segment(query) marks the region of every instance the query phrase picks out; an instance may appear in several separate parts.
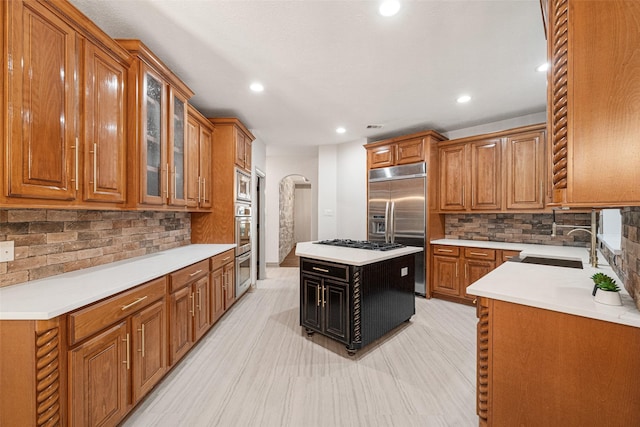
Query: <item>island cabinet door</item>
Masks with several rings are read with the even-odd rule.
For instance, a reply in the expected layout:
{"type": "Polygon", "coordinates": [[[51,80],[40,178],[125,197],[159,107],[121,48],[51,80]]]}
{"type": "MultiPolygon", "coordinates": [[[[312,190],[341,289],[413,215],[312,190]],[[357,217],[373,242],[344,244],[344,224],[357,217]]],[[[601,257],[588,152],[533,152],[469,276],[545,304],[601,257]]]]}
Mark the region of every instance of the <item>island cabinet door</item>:
{"type": "Polygon", "coordinates": [[[314,276],[302,275],[301,304],[301,320],[302,326],[322,332],[322,326],[321,322],[322,314],[322,281],[314,276]]]}
{"type": "Polygon", "coordinates": [[[323,285],[322,294],[322,303],[324,310],[324,328],[325,334],[342,342],[348,343],[349,339],[348,332],[348,290],[346,284],[325,280],[323,285]]]}

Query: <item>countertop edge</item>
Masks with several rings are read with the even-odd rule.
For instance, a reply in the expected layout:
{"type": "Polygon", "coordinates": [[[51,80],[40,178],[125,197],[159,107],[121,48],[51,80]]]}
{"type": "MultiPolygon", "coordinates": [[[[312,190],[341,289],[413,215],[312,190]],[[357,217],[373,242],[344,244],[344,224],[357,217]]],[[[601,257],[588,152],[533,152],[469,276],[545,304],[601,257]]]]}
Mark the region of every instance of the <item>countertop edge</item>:
{"type": "Polygon", "coordinates": [[[386,251],[380,251],[331,246],[314,244],[314,242],[302,242],[297,244],[296,249],[296,255],[301,257],[356,266],[362,266],[410,254],[423,252],[423,248],[410,246],[402,248],[386,251]]]}
{"type": "Polygon", "coordinates": [[[192,244],[124,260],[15,285],[0,288],[0,320],[48,320],[133,288],[187,266],[235,248],[236,244],[192,244]],[[71,290],[84,290],[80,296],[67,302],[60,302],[60,294],[71,290]],[[128,276],[120,284],[110,284],[101,286],[111,277],[120,275],[128,276]],[[96,289],[85,286],[90,282],[96,289]],[[7,310],[4,306],[18,307],[7,310]],[[100,275],[108,275],[97,280],[100,275]],[[33,304],[33,309],[26,308],[33,304]],[[20,309],[21,303],[24,308],[20,309]]]}

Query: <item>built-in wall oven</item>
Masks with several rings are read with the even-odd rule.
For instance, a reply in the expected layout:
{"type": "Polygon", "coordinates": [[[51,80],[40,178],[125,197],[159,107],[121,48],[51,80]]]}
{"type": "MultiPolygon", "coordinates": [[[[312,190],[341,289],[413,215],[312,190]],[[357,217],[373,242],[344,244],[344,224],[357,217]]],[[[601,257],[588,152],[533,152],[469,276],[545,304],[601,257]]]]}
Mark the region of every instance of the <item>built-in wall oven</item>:
{"type": "Polygon", "coordinates": [[[235,253],[236,257],[235,261],[236,289],[236,298],[242,295],[249,287],[251,283],[251,205],[247,203],[237,202],[235,208],[235,240],[236,246],[235,253]]]}

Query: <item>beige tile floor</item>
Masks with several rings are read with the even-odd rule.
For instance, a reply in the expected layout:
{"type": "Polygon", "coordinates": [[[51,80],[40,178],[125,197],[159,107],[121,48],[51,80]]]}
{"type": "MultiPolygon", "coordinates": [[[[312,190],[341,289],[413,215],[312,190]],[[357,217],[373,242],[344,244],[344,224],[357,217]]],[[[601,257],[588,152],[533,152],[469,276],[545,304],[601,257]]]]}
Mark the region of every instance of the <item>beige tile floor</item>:
{"type": "Polygon", "coordinates": [[[255,289],[240,300],[128,418],[123,426],[254,426],[269,427],[358,426],[478,426],[478,419],[475,413],[475,309],[441,300],[416,298],[416,316],[380,340],[367,346],[352,357],[348,356],[343,345],[317,334],[309,339],[299,325],[298,268],[272,268],[267,271],[268,279],[259,281],[255,289]]]}

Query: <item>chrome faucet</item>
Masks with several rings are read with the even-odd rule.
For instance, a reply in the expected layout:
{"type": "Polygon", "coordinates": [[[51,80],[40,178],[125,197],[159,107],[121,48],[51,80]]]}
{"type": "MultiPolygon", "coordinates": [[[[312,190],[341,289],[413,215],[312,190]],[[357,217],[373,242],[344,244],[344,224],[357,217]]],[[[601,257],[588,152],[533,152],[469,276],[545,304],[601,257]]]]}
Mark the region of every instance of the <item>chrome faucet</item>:
{"type": "Polygon", "coordinates": [[[597,248],[597,230],[596,213],[595,209],[592,209],[591,214],[591,222],[590,226],[568,225],[560,225],[556,224],[555,219],[555,210],[554,213],[554,219],[552,223],[552,232],[551,236],[555,238],[556,234],[557,228],[570,228],[573,229],[566,234],[569,235],[577,231],[583,231],[589,233],[591,236],[591,244],[589,252],[589,262],[592,267],[598,267],[597,248]]]}

